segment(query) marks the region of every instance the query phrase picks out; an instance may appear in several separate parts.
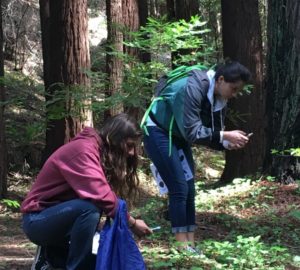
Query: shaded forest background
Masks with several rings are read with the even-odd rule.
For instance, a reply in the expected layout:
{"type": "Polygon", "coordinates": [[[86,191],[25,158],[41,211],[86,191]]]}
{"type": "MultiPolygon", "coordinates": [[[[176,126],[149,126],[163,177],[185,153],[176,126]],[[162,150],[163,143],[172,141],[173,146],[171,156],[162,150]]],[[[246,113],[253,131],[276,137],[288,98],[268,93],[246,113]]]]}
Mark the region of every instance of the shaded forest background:
{"type": "Polygon", "coordinates": [[[160,1],[127,1],[83,1],[79,4],[74,1],[2,1],[2,52],[1,125],[1,168],[2,198],[6,192],[6,173],[8,169],[38,168],[53,151],[68,141],[85,125],[101,124],[102,120],[118,112],[125,111],[140,119],[150,99],[155,80],[168,69],[183,64],[205,63],[210,66],[227,58],[239,61],[251,69],[253,76],[253,88],[238,99],[231,102],[227,128],[239,128],[255,134],[249,147],[240,151],[226,153],[226,165],[221,180],[229,181],[236,177],[260,173],[266,169],[278,175],[283,170],[278,168],[286,166],[284,158],[270,158],[271,148],[279,152],[297,148],[299,143],[299,76],[298,3],[291,1],[272,2],[260,1],[160,1]],[[166,35],[168,24],[182,19],[186,22],[170,26],[186,28],[184,33],[177,29],[166,35]],[[185,38],[184,34],[201,39],[199,43],[178,44],[185,38]],[[153,40],[156,34],[174,41],[175,45],[153,40]],[[137,31],[143,26],[139,36],[131,32],[137,31]],[[190,16],[200,16],[197,23],[190,16]],[[27,117],[17,119],[25,113],[27,117]],[[156,21],[149,23],[149,17],[156,21]],[[147,41],[154,47],[146,46],[147,41]]]}
{"type": "Polygon", "coordinates": [[[201,63],[212,66],[226,58],[239,61],[251,70],[253,77],[252,86],[239,98],[231,102],[226,125],[227,129],[239,129],[255,133],[250,144],[244,150],[225,152],[226,164],[220,182],[226,183],[237,177],[269,173],[282,178],[288,169],[294,179],[298,163],[297,154],[299,150],[299,79],[299,2],[295,0],[217,1],[176,0],[158,1],[137,0],[89,1],[43,1],[1,0],[2,13],[0,68],[1,83],[0,138],[0,198],[7,195],[7,171],[26,167],[39,168],[53,151],[71,139],[85,125],[100,125],[104,119],[121,111],[128,112],[139,121],[151,98],[153,86],[161,74],[178,65],[201,63]]]}
{"type": "MultiPolygon", "coordinates": [[[[295,264],[299,264],[300,215],[299,185],[286,186],[281,184],[299,183],[300,162],[300,2],[296,0],[144,0],[26,0],[0,0],[0,141],[0,242],[9,243],[0,253],[0,269],[24,269],[1,264],[1,259],[14,250],[16,244],[23,252],[17,251],[13,255],[29,259],[26,263],[28,267],[32,258],[24,255],[28,250],[32,256],[34,248],[21,232],[18,206],[39,169],[50,154],[73,137],[85,125],[99,127],[106,118],[123,111],[133,115],[139,122],[151,100],[154,85],[159,77],[174,67],[199,63],[211,67],[227,58],[239,61],[250,69],[253,79],[239,98],[230,102],[226,123],[226,129],[241,129],[254,134],[246,148],[238,151],[219,153],[200,147],[194,147],[197,169],[197,196],[196,200],[198,229],[197,236],[207,257],[196,260],[173,253],[166,222],[162,216],[166,202],[147,181],[142,181],[142,198],[136,214],[142,213],[150,225],[162,224],[163,230],[140,244],[149,269],[255,269],[299,269],[291,264],[291,254],[295,264]],[[210,189],[205,186],[207,179],[213,179],[214,187],[225,186],[217,189],[210,189]]],[[[150,178],[149,161],[141,149],[141,180],[150,178]]]]}

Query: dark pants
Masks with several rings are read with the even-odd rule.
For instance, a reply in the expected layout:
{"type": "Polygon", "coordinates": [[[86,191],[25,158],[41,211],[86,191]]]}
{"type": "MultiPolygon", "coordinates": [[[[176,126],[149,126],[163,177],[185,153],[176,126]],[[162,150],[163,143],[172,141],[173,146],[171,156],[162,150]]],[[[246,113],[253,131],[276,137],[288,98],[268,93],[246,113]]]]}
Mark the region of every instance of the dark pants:
{"type": "Polygon", "coordinates": [[[163,130],[155,126],[147,126],[149,136],[145,135],[144,138],[144,146],[149,157],[153,162],[166,185],[169,191],[168,195],[169,197],[169,211],[172,228],[172,232],[176,233],[181,232],[191,232],[195,230],[195,190],[194,179],[186,181],[178,152],[178,150],[182,149],[188,162],[190,169],[194,174],[194,165],[192,153],[190,146],[186,141],[173,138],[172,141],[172,147],[171,156],[169,156],[169,138],[167,133],[163,130]]]}
{"type": "MultiPolygon", "coordinates": [[[[43,247],[46,248],[46,255],[48,255],[50,263],[57,264],[55,261],[64,253],[66,254],[65,263],[65,268],[69,270],[84,270],[95,269],[96,256],[92,254],[92,242],[101,214],[96,206],[87,200],[75,199],[47,208],[40,212],[24,214],[23,219],[23,229],[28,238],[34,243],[43,247]],[[54,261],[50,261],[52,257],[54,261]]],[[[61,265],[55,265],[55,267],[61,267],[61,265]]]]}

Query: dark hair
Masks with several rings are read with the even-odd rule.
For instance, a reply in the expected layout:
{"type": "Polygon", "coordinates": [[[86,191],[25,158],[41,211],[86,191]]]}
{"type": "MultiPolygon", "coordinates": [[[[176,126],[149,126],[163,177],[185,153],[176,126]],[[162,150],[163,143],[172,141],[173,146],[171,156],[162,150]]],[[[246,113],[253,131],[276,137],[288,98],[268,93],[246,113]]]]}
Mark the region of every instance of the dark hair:
{"type": "Polygon", "coordinates": [[[215,81],[216,79],[217,81],[220,76],[223,76],[225,81],[233,83],[234,82],[240,81],[240,80],[246,83],[250,80],[251,76],[251,74],[249,70],[244,66],[238,62],[236,61],[227,61],[223,64],[221,64],[216,67],[215,81]]]}
{"type": "Polygon", "coordinates": [[[134,145],[134,156],[128,156],[128,150],[126,144],[127,139],[132,139],[136,141],[141,137],[142,133],[136,121],[127,114],[121,113],[107,120],[102,127],[99,132],[103,142],[103,146],[101,148],[101,158],[106,177],[114,191],[122,198],[126,197],[130,198],[133,193],[135,199],[137,192],[137,188],[139,181],[137,173],[138,157],[136,149],[136,145],[134,145]]]}

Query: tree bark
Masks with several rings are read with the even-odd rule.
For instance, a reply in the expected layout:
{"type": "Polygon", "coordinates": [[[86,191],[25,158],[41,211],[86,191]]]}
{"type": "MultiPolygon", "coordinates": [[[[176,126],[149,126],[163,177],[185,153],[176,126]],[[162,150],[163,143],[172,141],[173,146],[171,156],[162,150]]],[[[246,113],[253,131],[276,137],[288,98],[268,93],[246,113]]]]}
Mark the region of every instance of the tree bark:
{"type": "Polygon", "coordinates": [[[176,17],[175,12],[175,3],[174,1],[176,0],[166,0],[166,1],[167,17],[169,21],[175,20],[173,19],[176,17]]]}
{"type": "Polygon", "coordinates": [[[90,100],[88,97],[89,91],[89,79],[84,71],[90,68],[90,61],[88,37],[88,27],[87,0],[80,1],[64,0],[40,0],[40,7],[44,69],[44,79],[46,92],[47,110],[47,119],[46,146],[43,160],[45,161],[57,148],[66,143],[79,132],[84,125],[92,125],[92,114],[89,108],[90,100]],[[62,114],[53,119],[50,114],[57,113],[57,109],[61,110],[62,114]],[[82,96],[80,101],[75,99],[75,91],[79,91],[82,96]],[[50,105],[49,102],[56,98],[58,93],[60,100],[50,105]],[[82,103],[78,108],[78,103],[82,103]]]}
{"type": "MultiPolygon", "coordinates": [[[[123,35],[120,26],[123,26],[123,19],[122,0],[106,0],[107,24],[108,34],[107,41],[109,46],[113,48],[114,52],[123,53],[123,35]]],[[[117,93],[120,93],[121,89],[122,82],[123,76],[123,62],[120,57],[117,56],[109,51],[107,55],[106,62],[106,66],[108,77],[108,81],[109,83],[106,92],[106,96],[111,96],[117,93]]],[[[123,104],[118,104],[112,106],[105,114],[105,118],[115,115],[123,111],[123,104]]]]}
{"type": "Polygon", "coordinates": [[[175,0],[175,16],[176,20],[183,19],[189,21],[192,15],[193,16],[199,14],[199,2],[196,0],[175,0]]]}
{"type": "MultiPolygon", "coordinates": [[[[5,197],[7,193],[7,151],[6,147],[5,128],[4,107],[5,97],[5,88],[3,82],[4,81],[0,81],[0,199],[5,197]]],[[[3,39],[2,16],[2,1],[0,0],[0,79],[2,80],[4,77],[4,65],[3,44],[3,39]]]]}
{"type": "MultiPolygon", "coordinates": [[[[139,9],[139,5],[138,0],[122,0],[123,21],[124,26],[125,26],[127,31],[138,31],[140,24],[139,9]]],[[[126,53],[134,57],[138,57],[138,51],[136,48],[132,48],[124,46],[123,49],[124,53],[126,53]]],[[[123,36],[123,40],[130,41],[130,36],[126,34],[123,36]]]]}
{"type": "MultiPolygon", "coordinates": [[[[282,150],[300,147],[300,51],[300,2],[296,0],[268,0],[268,28],[267,32],[268,36],[267,73],[267,104],[268,120],[269,126],[267,152],[270,153],[271,149],[282,150]]],[[[284,159],[273,157],[269,154],[266,160],[265,167],[270,169],[272,175],[278,176],[285,168],[284,159]]]]}
{"type": "MultiPolygon", "coordinates": [[[[147,0],[138,0],[138,4],[139,16],[140,26],[146,26],[148,15],[148,4],[147,0]]],[[[151,60],[151,56],[149,52],[140,52],[140,58],[143,63],[150,62],[151,60]]]]}
{"type": "MultiPolygon", "coordinates": [[[[169,0],[167,1],[167,5],[168,19],[171,21],[178,21],[182,19],[186,21],[190,21],[192,15],[193,16],[199,14],[199,2],[196,0],[175,0],[173,1],[169,0]],[[174,17],[173,18],[170,16],[174,15],[174,17]]],[[[192,49],[180,49],[176,51],[171,53],[172,63],[172,68],[174,69],[179,66],[174,64],[174,63],[179,57],[179,55],[188,55],[192,53],[192,49]]],[[[186,65],[191,65],[196,63],[180,63],[186,65]]]]}
{"type": "MultiPolygon", "coordinates": [[[[139,9],[142,5],[141,0],[122,0],[123,19],[124,27],[125,25],[127,31],[134,32],[138,31],[140,27],[140,22],[141,16],[139,15],[144,15],[142,12],[141,14],[139,9]]],[[[140,51],[136,48],[132,48],[125,46],[123,48],[123,52],[137,61],[143,57],[144,56],[140,54],[140,51]]],[[[133,117],[138,121],[140,117],[141,111],[139,107],[127,106],[129,107],[124,107],[124,111],[133,117]]],[[[123,37],[125,41],[129,42],[131,41],[131,37],[125,33],[124,37],[123,37]]],[[[142,1],[145,3],[146,5],[146,1],[142,1]]],[[[141,11],[144,12],[144,10],[141,11]]]]}
{"type": "Polygon", "coordinates": [[[226,183],[237,177],[241,177],[261,171],[266,153],[266,126],[265,105],[266,95],[263,86],[263,71],[262,48],[261,29],[258,8],[258,0],[253,1],[243,0],[238,1],[226,0],[222,0],[221,4],[222,12],[222,30],[224,58],[228,58],[238,61],[250,69],[252,74],[254,87],[249,95],[245,94],[237,99],[229,102],[229,109],[241,116],[243,120],[235,119],[236,123],[227,119],[226,124],[226,130],[239,129],[248,132],[253,132],[254,134],[249,143],[244,149],[236,151],[226,151],[226,163],[224,171],[221,177],[221,182],[226,183]]]}

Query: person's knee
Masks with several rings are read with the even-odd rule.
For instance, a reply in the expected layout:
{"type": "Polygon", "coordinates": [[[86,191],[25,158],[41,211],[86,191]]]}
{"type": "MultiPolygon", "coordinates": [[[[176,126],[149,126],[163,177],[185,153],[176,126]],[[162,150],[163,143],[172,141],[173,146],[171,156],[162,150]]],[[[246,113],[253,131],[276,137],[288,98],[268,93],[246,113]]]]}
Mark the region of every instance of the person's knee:
{"type": "Polygon", "coordinates": [[[74,201],[74,205],[79,211],[79,217],[80,217],[85,220],[92,223],[98,223],[101,215],[101,210],[94,204],[90,201],[86,200],[77,199],[75,200],[74,201]]]}
{"type": "Polygon", "coordinates": [[[98,223],[100,219],[100,213],[98,212],[89,212],[88,215],[87,219],[90,223],[94,224],[98,224],[98,223]]]}
{"type": "Polygon", "coordinates": [[[73,207],[78,209],[82,212],[89,212],[91,213],[98,212],[100,211],[96,205],[90,201],[88,200],[78,199],[76,199],[72,201],[73,207]]]}
{"type": "Polygon", "coordinates": [[[185,183],[184,183],[177,188],[169,192],[169,195],[172,200],[177,201],[186,201],[188,197],[189,193],[188,185],[185,183]]]}

